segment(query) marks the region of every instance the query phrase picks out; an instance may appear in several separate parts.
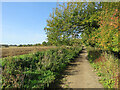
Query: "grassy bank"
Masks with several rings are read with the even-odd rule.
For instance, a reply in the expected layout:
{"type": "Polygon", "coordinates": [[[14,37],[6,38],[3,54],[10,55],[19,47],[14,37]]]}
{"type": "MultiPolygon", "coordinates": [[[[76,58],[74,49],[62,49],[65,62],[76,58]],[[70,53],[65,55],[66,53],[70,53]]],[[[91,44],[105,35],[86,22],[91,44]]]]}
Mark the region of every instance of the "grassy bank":
{"type": "Polygon", "coordinates": [[[117,88],[120,86],[118,85],[120,80],[119,81],[120,76],[119,78],[119,72],[120,68],[119,70],[120,63],[117,61],[120,60],[111,53],[107,51],[98,50],[97,48],[87,47],[88,53],[88,59],[91,64],[94,68],[94,70],[99,77],[99,80],[102,85],[106,88],[117,88]]]}

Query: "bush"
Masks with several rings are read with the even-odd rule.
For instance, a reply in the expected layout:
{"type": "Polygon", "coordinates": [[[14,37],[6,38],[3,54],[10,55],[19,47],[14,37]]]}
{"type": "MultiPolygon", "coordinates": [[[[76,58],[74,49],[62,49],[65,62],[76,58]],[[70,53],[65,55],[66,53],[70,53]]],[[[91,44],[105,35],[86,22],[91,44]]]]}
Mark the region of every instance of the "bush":
{"type": "Polygon", "coordinates": [[[49,84],[55,80],[57,74],[58,75],[70,61],[71,60],[75,58],[82,49],[83,48],[75,47],[60,47],[62,48],[53,49],[49,49],[51,50],[41,52],[37,52],[33,54],[21,55],[20,56],[8,57],[2,59],[2,68],[3,66],[2,75],[2,79],[3,85],[2,83],[2,88],[35,88],[39,88],[44,89],[45,87],[49,87],[49,84]]]}

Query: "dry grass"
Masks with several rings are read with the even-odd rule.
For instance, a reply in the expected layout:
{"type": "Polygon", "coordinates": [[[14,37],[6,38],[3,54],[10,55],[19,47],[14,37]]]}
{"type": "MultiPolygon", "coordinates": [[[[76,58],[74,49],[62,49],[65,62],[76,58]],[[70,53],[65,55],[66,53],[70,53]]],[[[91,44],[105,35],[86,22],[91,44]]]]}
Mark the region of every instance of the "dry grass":
{"type": "Polygon", "coordinates": [[[25,54],[32,53],[39,51],[44,51],[51,48],[55,48],[55,46],[32,46],[30,47],[12,47],[4,48],[0,48],[0,59],[1,57],[4,58],[2,57],[12,56],[21,55],[25,54]],[[2,52],[1,53],[1,51],[2,51],[2,52]]]}

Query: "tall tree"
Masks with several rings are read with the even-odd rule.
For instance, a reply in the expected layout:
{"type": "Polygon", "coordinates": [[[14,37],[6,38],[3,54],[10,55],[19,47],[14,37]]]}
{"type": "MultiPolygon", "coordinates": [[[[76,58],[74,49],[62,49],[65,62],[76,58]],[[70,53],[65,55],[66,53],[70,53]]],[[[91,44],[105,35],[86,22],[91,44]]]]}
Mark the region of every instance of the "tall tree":
{"type": "Polygon", "coordinates": [[[91,16],[95,13],[96,13],[98,5],[97,3],[91,2],[70,2],[66,3],[63,3],[63,5],[58,4],[60,5],[54,10],[52,14],[50,14],[50,18],[51,19],[47,20],[47,27],[46,25],[45,29],[47,33],[49,43],[50,41],[53,44],[57,45],[58,44],[66,44],[70,45],[69,44],[70,39],[79,38],[79,34],[84,31],[86,34],[90,32],[94,26],[95,27],[97,26],[96,22],[91,19],[91,16]],[[89,30],[88,28],[89,25],[89,30]]]}

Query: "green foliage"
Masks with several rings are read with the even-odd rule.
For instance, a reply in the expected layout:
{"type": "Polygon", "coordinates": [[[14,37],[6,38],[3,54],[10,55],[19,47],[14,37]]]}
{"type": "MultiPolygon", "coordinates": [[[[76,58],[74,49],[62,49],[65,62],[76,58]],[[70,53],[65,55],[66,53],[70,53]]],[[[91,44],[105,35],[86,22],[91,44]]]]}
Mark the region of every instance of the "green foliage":
{"type": "Polygon", "coordinates": [[[63,5],[59,4],[57,5],[59,6],[55,8],[52,14],[50,14],[50,17],[47,21],[47,26],[45,28],[46,34],[47,32],[48,41],[50,42],[54,45],[71,45],[70,41],[75,39],[80,38],[80,34],[83,32],[87,33],[91,32],[92,28],[93,28],[98,26],[96,22],[98,22],[93,18],[96,18],[96,15],[95,15],[98,10],[99,10],[100,5],[98,3],[90,2],[70,2],[66,3],[63,3],[63,5]],[[91,15],[92,15],[94,14],[94,15],[92,18],[91,15]],[[89,25],[89,29],[87,29],[88,27],[89,25]],[[98,9],[96,9],[97,7],[98,9]]]}
{"type": "Polygon", "coordinates": [[[42,42],[42,45],[47,46],[47,44],[44,40],[44,42],[42,42]]]}
{"type": "MultiPolygon", "coordinates": [[[[88,34],[83,35],[83,39],[85,44],[88,45],[97,47],[102,50],[107,50],[117,52],[119,52],[120,48],[119,50],[120,46],[118,44],[120,43],[118,39],[119,33],[118,29],[119,29],[118,25],[119,23],[119,19],[118,21],[119,16],[119,12],[118,9],[119,3],[111,2],[112,3],[108,2],[106,3],[102,3],[102,7],[100,11],[96,13],[96,19],[95,21],[99,22],[97,23],[99,26],[99,28],[93,28],[93,31],[88,33],[88,34]]],[[[94,13],[93,16],[95,16],[94,13]]]]}
{"type": "Polygon", "coordinates": [[[117,45],[120,43],[118,40],[119,37],[117,36],[120,36],[118,30],[119,29],[118,25],[119,23],[119,19],[118,21],[119,15],[118,6],[120,6],[120,4],[117,2],[67,2],[69,3],[58,4],[56,8],[54,10],[52,14],[50,14],[50,18],[47,21],[47,25],[45,28],[46,34],[47,32],[48,41],[53,45],[74,45],[72,44],[76,43],[76,39],[79,39],[81,35],[82,39],[82,42],[80,39],[80,44],[81,42],[88,46],[97,47],[102,50],[107,50],[117,52],[119,52],[120,48],[120,45],[117,45]]]}
{"type": "Polygon", "coordinates": [[[42,41],[42,45],[45,46],[51,46],[51,43],[49,42],[44,41],[43,43],[42,41]]]}
{"type": "Polygon", "coordinates": [[[41,52],[37,52],[33,54],[21,55],[20,56],[8,57],[2,59],[2,69],[3,67],[2,74],[2,88],[39,88],[44,89],[45,87],[49,87],[49,84],[53,82],[56,78],[56,77],[66,66],[69,62],[75,58],[82,49],[83,48],[77,47],[63,47],[65,46],[55,49],[51,49],[47,51],[41,52]]]}
{"type": "Polygon", "coordinates": [[[118,59],[116,58],[111,54],[109,54],[105,52],[94,51],[90,50],[88,54],[88,59],[96,72],[96,74],[99,76],[100,80],[99,78],[100,84],[101,82],[105,89],[106,88],[118,88],[118,85],[119,81],[118,83],[119,78],[118,74],[119,70],[118,72],[119,65],[118,64],[118,59]],[[95,54],[98,52],[99,52],[99,54],[95,54]]]}
{"type": "Polygon", "coordinates": [[[33,45],[35,46],[41,46],[41,44],[39,43],[35,44],[33,45]]]}

